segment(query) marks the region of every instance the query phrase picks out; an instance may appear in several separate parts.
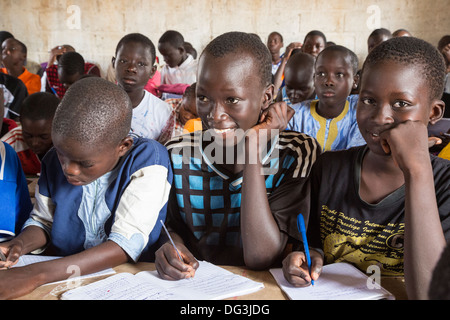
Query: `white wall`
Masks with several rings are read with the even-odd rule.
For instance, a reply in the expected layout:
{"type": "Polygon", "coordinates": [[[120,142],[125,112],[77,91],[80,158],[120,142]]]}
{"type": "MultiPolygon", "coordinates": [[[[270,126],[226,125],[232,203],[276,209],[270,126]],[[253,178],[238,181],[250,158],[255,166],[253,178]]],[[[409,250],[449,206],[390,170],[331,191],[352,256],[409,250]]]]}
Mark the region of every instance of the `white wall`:
{"type": "Polygon", "coordinates": [[[257,33],[265,43],[268,35],[271,31],[278,31],[285,37],[285,47],[292,41],[303,41],[305,35],[309,30],[317,29],[324,32],[328,39],[353,49],[362,61],[367,54],[367,38],[372,30],[377,27],[384,27],[393,31],[399,28],[406,28],[416,36],[424,39],[436,45],[441,36],[450,33],[450,0],[423,1],[417,0],[339,0],[332,1],[316,0],[155,0],[0,0],[0,30],[8,30],[27,45],[30,59],[41,62],[48,60],[48,51],[53,47],[60,44],[69,43],[89,61],[98,62],[104,74],[113,54],[117,43],[122,36],[131,32],[140,32],[148,36],[156,45],[162,33],[169,29],[179,30],[184,36],[186,40],[192,43],[199,53],[212,38],[224,32],[236,30],[257,33]]]}

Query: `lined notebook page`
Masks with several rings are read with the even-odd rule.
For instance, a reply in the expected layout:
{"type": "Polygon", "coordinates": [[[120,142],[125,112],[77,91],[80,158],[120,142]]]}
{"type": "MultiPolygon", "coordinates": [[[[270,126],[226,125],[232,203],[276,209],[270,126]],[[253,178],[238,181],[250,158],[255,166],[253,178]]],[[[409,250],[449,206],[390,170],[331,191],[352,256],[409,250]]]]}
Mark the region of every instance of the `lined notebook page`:
{"type": "Polygon", "coordinates": [[[235,274],[205,261],[199,261],[200,265],[193,278],[176,281],[169,281],[161,279],[158,275],[157,271],[143,271],[134,275],[127,273],[121,273],[85,286],[64,293],[62,297],[64,299],[85,300],[83,299],[106,300],[198,300],[205,300],[222,299],[251,293],[264,288],[263,284],[235,274]]]}
{"type": "Polygon", "coordinates": [[[347,300],[370,299],[394,299],[393,295],[383,288],[371,289],[367,282],[372,280],[365,274],[352,265],[347,263],[335,263],[324,266],[321,275],[314,285],[302,288],[298,288],[291,285],[285,278],[281,268],[275,269],[271,269],[270,271],[281,288],[288,296],[291,300],[347,300]]]}

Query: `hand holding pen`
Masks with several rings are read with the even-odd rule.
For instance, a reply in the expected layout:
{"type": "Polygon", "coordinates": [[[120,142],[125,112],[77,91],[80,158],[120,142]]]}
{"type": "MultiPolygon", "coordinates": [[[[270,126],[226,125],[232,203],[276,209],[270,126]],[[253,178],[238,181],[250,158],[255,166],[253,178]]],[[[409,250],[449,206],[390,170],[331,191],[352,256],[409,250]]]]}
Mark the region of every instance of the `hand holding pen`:
{"type": "Polygon", "coordinates": [[[163,233],[165,232],[169,241],[167,242],[158,249],[155,254],[156,257],[155,262],[156,269],[161,277],[166,280],[177,280],[190,278],[194,277],[195,271],[199,266],[198,262],[189,250],[185,247],[181,241],[177,241],[179,236],[172,234],[175,242],[162,221],[160,221],[164,229],[163,233]]]}
{"type": "Polygon", "coordinates": [[[283,265],[282,267],[284,276],[288,282],[297,287],[305,287],[311,285],[319,278],[323,264],[323,259],[322,254],[314,250],[309,249],[306,237],[306,229],[304,226],[303,216],[300,214],[297,221],[300,234],[301,233],[305,249],[305,252],[295,251],[289,254],[283,261],[283,265]]]}

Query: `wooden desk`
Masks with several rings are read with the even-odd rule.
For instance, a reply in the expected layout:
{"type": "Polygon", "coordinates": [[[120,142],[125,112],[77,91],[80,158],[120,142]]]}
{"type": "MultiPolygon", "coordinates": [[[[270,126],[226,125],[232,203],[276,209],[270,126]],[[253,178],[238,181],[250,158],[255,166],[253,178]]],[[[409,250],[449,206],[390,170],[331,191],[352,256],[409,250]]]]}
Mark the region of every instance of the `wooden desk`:
{"type": "MultiPolygon", "coordinates": [[[[222,267],[236,274],[246,277],[255,281],[264,283],[265,288],[256,292],[246,295],[235,297],[228,300],[286,300],[287,298],[279,287],[269,271],[257,271],[249,270],[243,267],[227,266],[222,267]]],[[[58,300],[62,294],[69,289],[67,283],[60,283],[51,285],[41,286],[29,294],[19,298],[16,300],[58,300]]],[[[406,300],[407,298],[403,278],[393,277],[381,278],[381,285],[395,295],[397,300],[406,300]]],[[[146,270],[155,270],[154,263],[139,263],[135,264],[127,263],[113,269],[117,272],[124,272],[135,273],[146,270]]],[[[109,276],[98,277],[82,280],[82,285],[85,285],[109,276]]]]}

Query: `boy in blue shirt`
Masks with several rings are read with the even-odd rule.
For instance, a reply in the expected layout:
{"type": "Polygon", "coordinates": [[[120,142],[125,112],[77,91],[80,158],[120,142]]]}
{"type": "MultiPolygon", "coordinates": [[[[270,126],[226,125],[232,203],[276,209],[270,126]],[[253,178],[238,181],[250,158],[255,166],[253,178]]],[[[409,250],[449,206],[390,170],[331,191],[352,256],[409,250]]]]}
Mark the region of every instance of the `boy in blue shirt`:
{"type": "Polygon", "coordinates": [[[179,260],[171,244],[167,242],[157,251],[155,264],[160,275],[166,279],[179,279],[192,276],[198,264],[196,259],[206,260],[216,264],[245,265],[253,269],[264,269],[279,260],[289,238],[297,234],[292,224],[298,213],[309,209],[307,177],[310,169],[321,150],[314,139],[301,133],[284,131],[293,111],[283,102],[272,104],[274,87],[271,83],[271,58],[269,50],[257,37],[247,33],[230,32],[217,37],[206,47],[199,60],[197,89],[197,110],[205,130],[178,137],[166,144],[171,157],[174,174],[174,182],[168,208],[168,226],[184,260],[179,260]]]}
{"type": "MultiPolygon", "coordinates": [[[[362,72],[360,98],[358,103],[357,120],[367,145],[340,151],[324,153],[316,163],[311,174],[311,208],[308,232],[310,246],[324,252],[312,251],[312,279],[320,281],[320,271],[323,263],[345,262],[352,263],[365,273],[370,266],[377,265],[382,275],[404,276],[408,299],[427,299],[431,277],[435,266],[450,237],[450,162],[429,154],[427,125],[435,123],[441,119],[445,105],[440,99],[443,91],[444,63],[436,48],[422,40],[410,37],[401,37],[388,40],[373,49],[365,61],[362,72]]],[[[297,286],[305,286],[310,284],[311,277],[308,272],[303,252],[293,252],[285,259],[283,268],[286,279],[297,286]]]]}
{"type": "Polygon", "coordinates": [[[9,298],[22,295],[45,283],[62,280],[68,277],[68,266],[77,265],[83,274],[95,272],[130,261],[153,260],[154,245],[159,237],[161,226],[158,220],[165,219],[167,202],[172,179],[170,164],[166,149],[156,141],[139,138],[133,140],[129,135],[132,113],[132,106],[128,95],[116,85],[100,78],[87,78],[78,81],[68,90],[56,112],[52,128],[52,134],[54,146],[43,159],[42,170],[36,191],[36,204],[20,235],[9,242],[1,244],[0,248],[7,256],[7,262],[0,262],[0,267],[9,267],[16,263],[20,255],[45,251],[49,255],[63,256],[64,258],[0,272],[0,298],[9,298]]]}
{"type": "Polygon", "coordinates": [[[350,50],[342,46],[335,45],[327,48],[322,51],[317,58],[315,65],[314,87],[318,100],[306,101],[291,107],[295,110],[295,114],[288,125],[288,129],[305,133],[316,138],[322,147],[322,151],[347,149],[351,147],[366,144],[360,133],[356,120],[356,106],[358,99],[357,95],[350,95],[352,88],[355,88],[358,81],[357,74],[358,60],[355,54],[350,50]]]}
{"type": "MultiPolygon", "coordinates": [[[[7,143],[0,141],[0,203],[2,204],[0,207],[0,243],[9,240],[19,233],[24,223],[29,216],[32,206],[26,179],[19,159],[13,148],[7,143]]],[[[3,92],[0,88],[0,111],[1,119],[3,119],[4,107],[3,92]]],[[[2,127],[3,121],[0,121],[0,132],[2,127]]]]}

